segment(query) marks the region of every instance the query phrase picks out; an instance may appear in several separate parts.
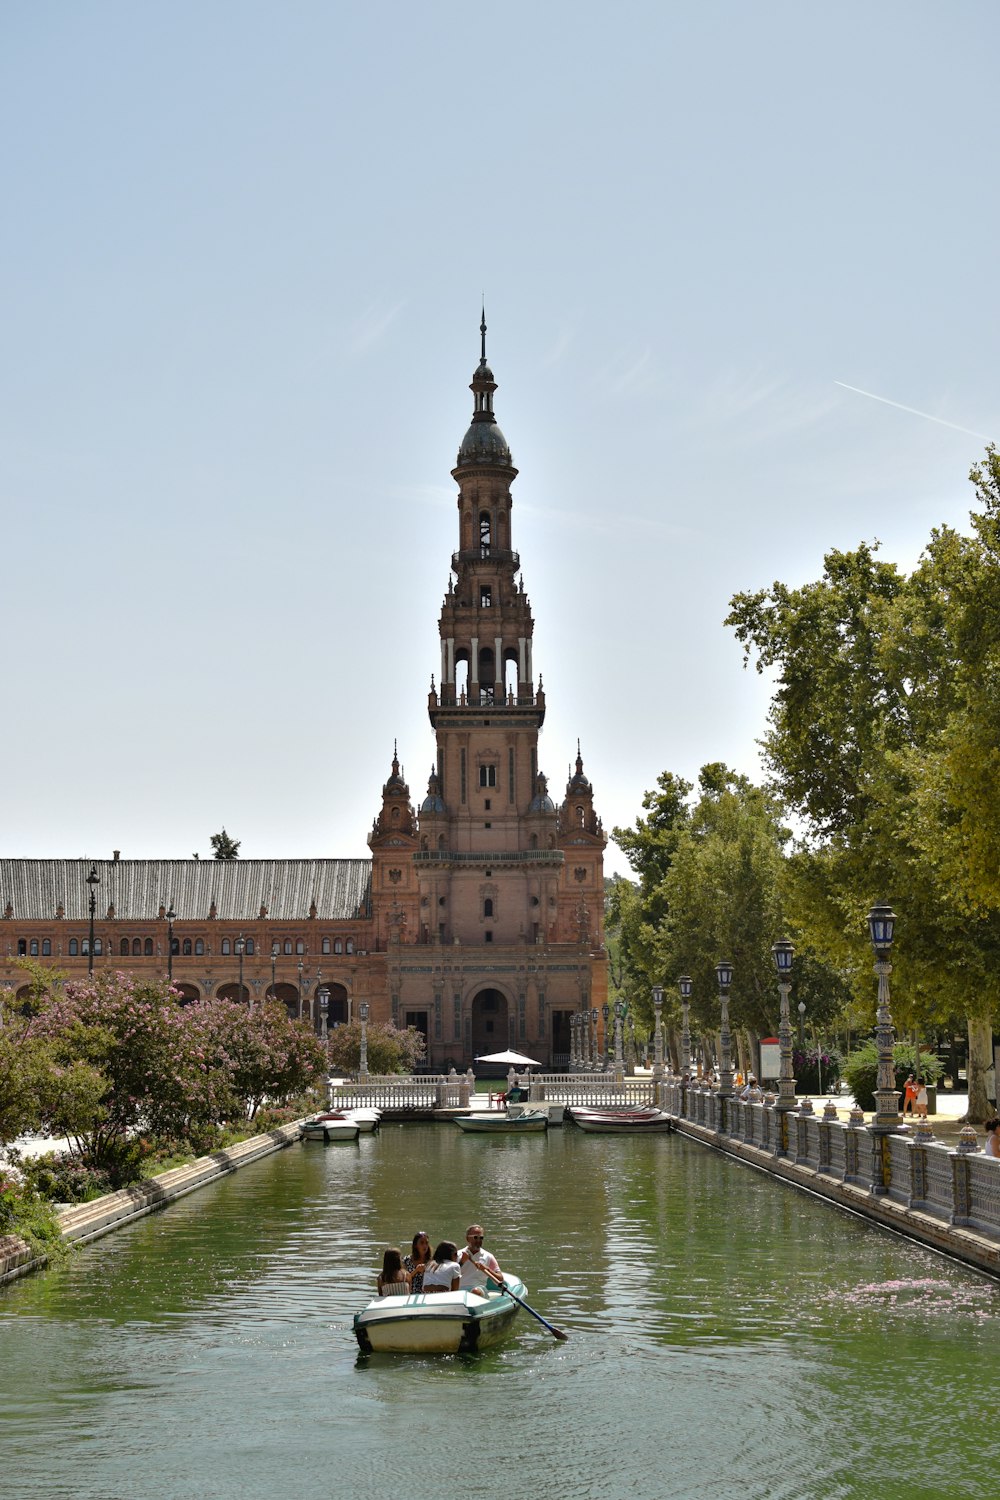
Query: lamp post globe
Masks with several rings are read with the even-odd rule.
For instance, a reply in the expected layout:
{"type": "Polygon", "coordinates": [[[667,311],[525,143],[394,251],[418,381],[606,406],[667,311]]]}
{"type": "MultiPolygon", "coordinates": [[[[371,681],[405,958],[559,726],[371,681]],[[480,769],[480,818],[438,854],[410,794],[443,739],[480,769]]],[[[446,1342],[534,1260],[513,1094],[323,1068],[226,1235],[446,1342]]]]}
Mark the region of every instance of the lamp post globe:
{"type": "Polygon", "coordinates": [[[243,963],[245,947],[245,938],[241,932],[235,941],[235,950],[239,961],[238,984],[238,1003],[243,1004],[243,963]]]}

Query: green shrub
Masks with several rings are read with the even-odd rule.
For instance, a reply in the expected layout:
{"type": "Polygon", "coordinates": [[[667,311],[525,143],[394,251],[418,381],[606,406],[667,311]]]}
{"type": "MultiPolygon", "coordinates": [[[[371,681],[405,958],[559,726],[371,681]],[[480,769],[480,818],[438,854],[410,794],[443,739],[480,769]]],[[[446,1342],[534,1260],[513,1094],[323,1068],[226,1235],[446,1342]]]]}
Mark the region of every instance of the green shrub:
{"type": "MultiPolygon", "coordinates": [[[[859,1107],[864,1110],[872,1110],[876,1107],[875,1094],[877,1079],[878,1052],[875,1040],[869,1040],[854,1050],[843,1064],[842,1073],[859,1107]]],[[[917,1058],[912,1043],[900,1042],[893,1048],[893,1058],[896,1088],[902,1093],[906,1077],[912,1072],[918,1076],[917,1058]]],[[[943,1063],[935,1053],[919,1051],[919,1073],[929,1085],[937,1083],[943,1072],[943,1063]]]]}

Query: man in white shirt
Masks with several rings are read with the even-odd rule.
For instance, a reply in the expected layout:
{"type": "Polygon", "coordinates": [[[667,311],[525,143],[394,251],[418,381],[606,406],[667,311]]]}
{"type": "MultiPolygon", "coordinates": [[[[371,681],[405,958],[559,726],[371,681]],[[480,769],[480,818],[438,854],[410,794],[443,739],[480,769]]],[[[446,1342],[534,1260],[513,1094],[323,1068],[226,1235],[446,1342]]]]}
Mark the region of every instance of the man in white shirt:
{"type": "Polygon", "coordinates": [[[475,1288],[489,1290],[497,1290],[496,1283],[485,1276],[487,1271],[497,1278],[501,1277],[500,1267],[495,1257],[483,1247],[484,1233],[482,1226],[473,1223],[466,1232],[466,1247],[459,1252],[459,1262],[462,1267],[460,1289],[475,1288]]]}

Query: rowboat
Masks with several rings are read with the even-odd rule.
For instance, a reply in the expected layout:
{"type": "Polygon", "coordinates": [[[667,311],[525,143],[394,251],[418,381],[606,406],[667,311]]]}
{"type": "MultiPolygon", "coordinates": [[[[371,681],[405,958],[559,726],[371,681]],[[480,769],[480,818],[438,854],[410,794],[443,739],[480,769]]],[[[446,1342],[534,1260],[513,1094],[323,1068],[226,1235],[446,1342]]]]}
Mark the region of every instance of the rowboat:
{"type": "Polygon", "coordinates": [[[327,1115],[319,1115],[300,1124],[300,1139],[304,1141],[309,1140],[319,1140],[325,1143],[349,1141],[357,1142],[361,1128],[357,1122],[341,1118],[333,1118],[327,1115]]]}
{"type": "Polygon", "coordinates": [[[548,1129],[549,1120],[547,1112],[530,1110],[513,1115],[503,1114],[456,1116],[453,1121],[464,1133],[486,1133],[519,1134],[544,1131],[548,1129]]]}
{"type": "MultiPolygon", "coordinates": [[[[363,1353],[443,1354],[471,1352],[491,1346],[508,1332],[519,1309],[519,1303],[504,1291],[493,1289],[483,1296],[471,1289],[461,1289],[455,1292],[391,1294],[374,1298],[353,1320],[354,1334],[363,1353]]],[[[504,1272],[505,1280],[516,1297],[522,1297],[528,1289],[517,1277],[504,1272]]]]}
{"type": "Polygon", "coordinates": [[[324,1111],[317,1119],[347,1120],[358,1124],[361,1133],[371,1133],[378,1130],[380,1123],[382,1111],[378,1108],[366,1106],[354,1106],[324,1111]]]}
{"type": "Polygon", "coordinates": [[[585,1132],[641,1135],[657,1133],[669,1133],[674,1127],[671,1117],[664,1112],[653,1108],[629,1109],[591,1109],[580,1107],[570,1107],[570,1114],[575,1124],[585,1132]]]}

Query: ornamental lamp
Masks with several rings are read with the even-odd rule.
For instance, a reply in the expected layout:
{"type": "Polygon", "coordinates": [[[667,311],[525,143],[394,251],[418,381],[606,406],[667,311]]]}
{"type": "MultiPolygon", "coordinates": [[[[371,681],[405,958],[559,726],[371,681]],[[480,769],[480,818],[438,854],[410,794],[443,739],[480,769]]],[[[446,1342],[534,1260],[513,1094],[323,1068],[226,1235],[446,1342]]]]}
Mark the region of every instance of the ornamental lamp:
{"type": "Polygon", "coordinates": [[[878,958],[888,958],[893,945],[894,927],[896,915],[887,903],[881,903],[873,906],[868,916],[868,923],[871,943],[878,958]]]}
{"type": "Polygon", "coordinates": [[[775,966],[780,979],[785,979],[791,974],[795,949],[793,945],[786,937],[772,944],[772,953],[775,966]]]}

